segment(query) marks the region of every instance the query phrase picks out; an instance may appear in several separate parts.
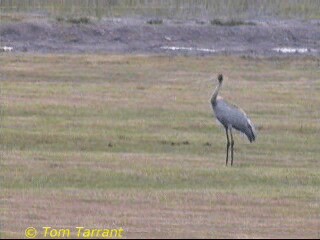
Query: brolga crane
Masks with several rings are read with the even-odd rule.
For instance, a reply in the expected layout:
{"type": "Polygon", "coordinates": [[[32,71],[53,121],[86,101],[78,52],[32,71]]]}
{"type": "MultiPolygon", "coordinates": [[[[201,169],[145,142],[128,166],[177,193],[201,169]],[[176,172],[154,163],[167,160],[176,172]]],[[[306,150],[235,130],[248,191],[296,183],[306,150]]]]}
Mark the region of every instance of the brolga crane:
{"type": "Polygon", "coordinates": [[[255,129],[252,123],[243,110],[236,106],[231,104],[227,103],[222,97],[218,96],[219,91],[222,85],[223,79],[223,75],[219,73],[218,78],[218,84],[213,93],[211,98],[211,102],[214,113],[218,121],[224,126],[226,134],[227,139],[226,160],[226,167],[228,164],[229,148],[231,145],[231,167],[233,164],[233,154],[234,142],[232,133],[232,129],[235,129],[245,134],[250,142],[254,141],[256,137],[255,129]],[[231,142],[230,143],[229,136],[230,131],[231,142]]]}

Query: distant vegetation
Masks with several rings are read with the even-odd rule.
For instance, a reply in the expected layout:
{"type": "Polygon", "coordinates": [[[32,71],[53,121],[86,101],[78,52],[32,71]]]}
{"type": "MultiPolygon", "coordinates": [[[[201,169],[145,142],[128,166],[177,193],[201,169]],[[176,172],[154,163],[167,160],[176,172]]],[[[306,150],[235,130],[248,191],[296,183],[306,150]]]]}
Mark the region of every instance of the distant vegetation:
{"type": "Polygon", "coordinates": [[[0,0],[0,11],[2,15],[9,12],[18,12],[20,13],[31,12],[35,14],[47,14],[53,16],[86,16],[98,18],[109,17],[119,17],[142,16],[150,18],[157,18],[192,19],[196,18],[217,19],[231,19],[236,17],[242,20],[256,18],[299,18],[303,19],[320,18],[320,6],[319,1],[313,0],[307,0],[303,1],[295,0],[288,1],[274,0],[259,0],[255,1],[247,0],[240,0],[236,1],[228,0],[205,0],[201,1],[191,0],[169,0],[165,1],[151,0],[141,0],[137,1],[127,0],[115,0],[111,1],[99,0],[58,0],[0,0]]]}
{"type": "Polygon", "coordinates": [[[246,22],[239,20],[233,20],[235,19],[225,21],[219,19],[215,19],[210,21],[210,22],[212,25],[227,26],[231,26],[248,25],[255,25],[255,23],[251,22],[246,22]]]}
{"type": "Polygon", "coordinates": [[[58,16],[60,17],[56,17],[56,20],[59,22],[66,22],[76,24],[86,24],[90,23],[90,19],[87,17],[74,17],[66,18],[62,17],[58,16]]]}
{"type": "Polygon", "coordinates": [[[163,22],[163,20],[161,19],[151,19],[147,21],[147,23],[152,25],[157,24],[162,24],[163,22]]]}

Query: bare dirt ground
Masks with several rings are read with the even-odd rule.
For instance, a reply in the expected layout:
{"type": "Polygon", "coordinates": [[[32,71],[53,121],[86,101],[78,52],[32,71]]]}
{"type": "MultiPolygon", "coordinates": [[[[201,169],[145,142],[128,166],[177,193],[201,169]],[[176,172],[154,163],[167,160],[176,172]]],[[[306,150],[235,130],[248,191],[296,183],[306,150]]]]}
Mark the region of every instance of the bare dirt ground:
{"type": "Polygon", "coordinates": [[[87,23],[73,23],[62,20],[51,19],[27,20],[15,22],[4,22],[0,25],[1,47],[7,46],[12,47],[14,52],[51,53],[136,53],[195,55],[222,54],[260,56],[265,56],[301,54],[319,56],[320,52],[320,20],[312,20],[258,21],[236,22],[216,22],[193,20],[184,21],[172,20],[151,21],[147,19],[129,18],[105,19],[98,21],[91,20],[87,23]],[[290,53],[279,52],[274,48],[284,48],[279,51],[289,51],[290,53]]]}

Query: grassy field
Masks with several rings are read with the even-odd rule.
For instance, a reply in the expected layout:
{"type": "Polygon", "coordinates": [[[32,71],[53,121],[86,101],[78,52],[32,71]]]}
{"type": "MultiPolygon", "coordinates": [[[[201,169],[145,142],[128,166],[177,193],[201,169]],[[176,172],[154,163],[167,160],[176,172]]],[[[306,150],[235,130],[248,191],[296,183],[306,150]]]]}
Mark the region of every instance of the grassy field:
{"type": "Polygon", "coordinates": [[[1,54],[0,58],[1,114],[0,143],[1,163],[1,237],[11,237],[24,238],[24,230],[28,227],[35,227],[41,232],[43,226],[74,229],[81,226],[88,228],[123,228],[125,237],[157,238],[162,237],[225,238],[290,237],[319,238],[320,232],[320,162],[320,111],[320,69],[319,60],[312,58],[257,59],[219,56],[215,57],[187,57],[108,55],[61,55],[1,54]],[[258,133],[257,141],[251,145],[240,133],[235,135],[235,158],[234,167],[225,167],[225,132],[214,120],[209,98],[217,82],[213,80],[220,71],[226,76],[221,95],[227,100],[241,106],[255,123],[258,133]]]}
{"type": "Polygon", "coordinates": [[[277,18],[281,19],[286,18],[294,18],[305,19],[320,18],[320,5],[318,0],[292,0],[288,1],[278,0],[239,0],[235,1],[231,0],[168,0],[164,1],[154,0],[114,0],[112,1],[100,0],[7,0],[0,0],[0,20],[5,21],[8,19],[17,20],[24,18],[25,13],[30,13],[41,16],[48,14],[48,15],[61,17],[66,16],[80,16],[91,17],[100,19],[106,17],[129,17],[138,16],[163,18],[184,19],[208,18],[217,19],[249,19],[253,18],[264,19],[277,18]],[[9,13],[18,13],[14,16],[7,15],[9,13]]]}

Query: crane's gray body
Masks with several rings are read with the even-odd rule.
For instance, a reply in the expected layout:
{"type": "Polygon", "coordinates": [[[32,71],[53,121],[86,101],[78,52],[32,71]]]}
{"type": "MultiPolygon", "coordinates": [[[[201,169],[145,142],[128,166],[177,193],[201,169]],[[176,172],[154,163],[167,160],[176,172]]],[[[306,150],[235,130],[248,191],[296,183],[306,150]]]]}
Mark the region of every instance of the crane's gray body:
{"type": "Polygon", "coordinates": [[[245,134],[250,142],[254,141],[256,136],[255,132],[254,127],[250,120],[244,112],[244,111],[237,107],[228,103],[225,101],[220,97],[219,97],[213,102],[211,102],[214,113],[219,122],[227,129],[233,128],[245,134]]]}
{"type": "Polygon", "coordinates": [[[218,85],[215,89],[212,95],[211,100],[211,104],[216,117],[219,122],[224,126],[226,133],[227,140],[226,157],[226,166],[228,163],[228,158],[229,148],[231,145],[231,167],[233,164],[234,140],[233,141],[232,129],[235,129],[245,134],[248,138],[250,142],[255,141],[256,135],[254,127],[250,120],[242,109],[238,108],[238,107],[228,103],[221,98],[218,94],[222,84],[223,78],[222,74],[218,74],[218,85]],[[229,136],[230,132],[231,142],[229,136]]]}

